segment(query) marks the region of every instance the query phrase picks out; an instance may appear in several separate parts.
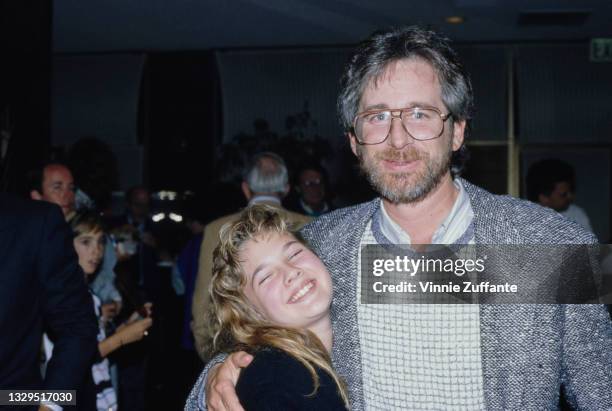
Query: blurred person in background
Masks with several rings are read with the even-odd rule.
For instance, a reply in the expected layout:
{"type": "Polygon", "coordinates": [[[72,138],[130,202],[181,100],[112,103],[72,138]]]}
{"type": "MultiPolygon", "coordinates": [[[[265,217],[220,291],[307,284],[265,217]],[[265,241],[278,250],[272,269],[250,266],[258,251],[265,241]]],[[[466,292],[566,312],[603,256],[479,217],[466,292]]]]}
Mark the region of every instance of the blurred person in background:
{"type": "Polygon", "coordinates": [[[74,178],[69,168],[64,164],[57,162],[50,162],[37,169],[32,171],[29,176],[30,198],[34,200],[46,201],[58,205],[62,211],[66,220],[75,212],[75,192],[76,190],[74,178]]]}
{"type": "Polygon", "coordinates": [[[139,240],[150,247],[156,248],[156,242],[154,234],[154,224],[150,216],[151,208],[151,198],[149,190],[145,186],[138,185],[129,188],[126,192],[125,198],[126,200],[126,210],[124,214],[120,216],[112,218],[110,221],[111,226],[115,228],[127,225],[134,227],[138,233],[139,240]]]}
{"type": "MultiPolygon", "coordinates": [[[[66,164],[56,162],[50,162],[30,172],[28,176],[29,192],[31,200],[44,201],[58,205],[62,210],[65,219],[69,220],[76,211],[76,191],[75,180],[71,171],[66,164]]],[[[120,311],[122,299],[114,284],[115,274],[113,270],[116,260],[116,255],[108,239],[105,239],[109,246],[105,248],[104,260],[99,274],[91,286],[94,291],[102,300],[102,311],[106,317],[111,319],[120,311]]]]}
{"type": "MultiPolygon", "coordinates": [[[[122,306],[115,320],[116,324],[127,321],[135,310],[139,310],[146,306],[155,306],[156,318],[160,319],[156,303],[159,287],[159,271],[157,265],[157,258],[155,250],[140,241],[137,228],[127,224],[111,230],[111,236],[116,244],[117,258],[117,263],[115,267],[116,277],[115,284],[122,298],[122,306]]],[[[155,325],[150,332],[151,338],[133,344],[114,354],[113,359],[116,363],[118,368],[119,402],[122,408],[137,411],[146,409],[148,365],[155,340],[159,321],[155,325]]]]}
{"type": "MultiPolygon", "coordinates": [[[[42,201],[36,202],[28,201],[0,193],[0,290],[0,365],[0,389],[76,390],[80,406],[95,405],[95,397],[87,395],[91,379],[87,377],[93,355],[96,349],[96,319],[72,243],[72,236],[59,207],[42,201]],[[44,329],[52,336],[57,348],[53,359],[47,364],[45,377],[41,376],[39,358],[42,338],[44,329]]],[[[60,409],[55,403],[40,409],[60,409]]],[[[35,410],[37,406],[19,408],[25,410],[35,410]]]]}
{"type": "MultiPolygon", "coordinates": [[[[114,334],[107,336],[106,325],[113,318],[104,314],[101,309],[101,299],[90,290],[94,309],[98,322],[98,351],[92,360],[91,369],[96,399],[96,410],[101,411],[117,411],[117,397],[115,389],[111,384],[110,363],[106,357],[123,346],[142,339],[147,333],[147,329],[151,326],[150,307],[144,313],[144,319],[139,312],[134,312],[128,320],[119,326],[114,334]]],[[[96,212],[84,211],[73,215],[69,222],[73,233],[73,245],[78,257],[79,265],[86,276],[80,280],[90,284],[100,267],[104,253],[105,241],[104,229],[101,218],[96,212]]],[[[45,351],[47,362],[53,357],[54,344],[46,337],[45,342],[45,351]]]]}
{"type": "Polygon", "coordinates": [[[551,208],[570,220],[574,221],[589,231],[593,232],[589,217],[581,207],[574,204],[575,194],[575,173],[573,167],[569,164],[559,159],[553,158],[549,158],[536,162],[530,166],[526,177],[527,193],[528,199],[543,206],[551,208]]]}
{"type": "MultiPolygon", "coordinates": [[[[76,185],[75,206],[77,210],[95,210],[102,216],[107,215],[110,206],[113,190],[117,189],[119,180],[117,163],[115,155],[110,146],[105,142],[99,139],[91,137],[86,137],[78,140],[69,148],[66,161],[74,177],[76,185]]],[[[90,286],[96,295],[103,301],[102,311],[107,315],[116,315],[121,309],[121,296],[114,284],[116,276],[114,270],[117,260],[117,254],[110,238],[105,235],[105,252],[101,267],[90,286]]]]}
{"type": "Polygon", "coordinates": [[[317,217],[332,210],[328,198],[328,182],[327,175],[324,169],[317,164],[313,164],[302,167],[298,172],[295,187],[296,194],[289,208],[292,210],[311,217],[317,217]]]}

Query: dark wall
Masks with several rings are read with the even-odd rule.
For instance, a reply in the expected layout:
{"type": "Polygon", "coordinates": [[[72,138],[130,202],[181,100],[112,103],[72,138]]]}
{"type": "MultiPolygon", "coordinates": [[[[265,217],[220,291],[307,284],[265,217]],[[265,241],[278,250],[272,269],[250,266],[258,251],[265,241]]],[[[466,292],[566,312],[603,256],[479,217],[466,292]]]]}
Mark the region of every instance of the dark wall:
{"type": "Polygon", "coordinates": [[[139,133],[146,149],[144,172],[146,182],[152,189],[199,190],[206,190],[211,183],[216,143],[220,137],[218,78],[213,52],[186,52],[184,53],[153,53],[148,56],[143,77],[140,110],[139,133]]]}
{"type": "Polygon", "coordinates": [[[16,1],[2,0],[0,4],[0,58],[2,70],[0,77],[0,129],[4,136],[10,135],[7,152],[1,162],[2,177],[0,190],[17,191],[23,186],[23,175],[42,161],[49,153],[50,143],[51,26],[52,7],[50,0],[24,0],[16,1]]]}

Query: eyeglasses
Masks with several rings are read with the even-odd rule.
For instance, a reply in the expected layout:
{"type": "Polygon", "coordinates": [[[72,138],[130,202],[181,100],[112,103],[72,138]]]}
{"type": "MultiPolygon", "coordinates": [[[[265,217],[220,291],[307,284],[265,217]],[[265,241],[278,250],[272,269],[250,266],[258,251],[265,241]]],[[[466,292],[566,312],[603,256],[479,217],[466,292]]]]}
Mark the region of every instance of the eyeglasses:
{"type": "Polygon", "coordinates": [[[301,184],[307,187],[313,186],[317,186],[322,184],[322,183],[321,179],[311,179],[313,180],[308,180],[301,182],[301,184]]]}
{"type": "Polygon", "coordinates": [[[429,108],[413,107],[410,108],[370,110],[357,114],[353,123],[353,131],[358,143],[364,145],[372,145],[379,144],[385,141],[390,133],[393,118],[399,118],[404,129],[413,139],[421,141],[434,139],[442,136],[445,121],[453,115],[451,113],[443,114],[436,108],[429,108]]]}

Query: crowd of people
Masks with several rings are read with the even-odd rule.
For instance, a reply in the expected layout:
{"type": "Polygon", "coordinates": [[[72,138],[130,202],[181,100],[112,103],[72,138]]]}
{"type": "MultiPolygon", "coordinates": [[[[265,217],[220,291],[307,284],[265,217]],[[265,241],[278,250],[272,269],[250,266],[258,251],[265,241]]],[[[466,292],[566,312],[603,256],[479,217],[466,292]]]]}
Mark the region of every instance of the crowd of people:
{"type": "MultiPolygon", "coordinates": [[[[369,304],[364,301],[366,246],[408,244],[421,251],[421,245],[519,245],[598,244],[585,213],[572,203],[575,179],[568,165],[552,158],[533,165],[527,176],[528,201],[491,194],[461,178],[473,101],[470,80],[448,40],[431,31],[410,27],[374,33],[355,49],[343,74],[338,102],[340,119],[362,172],[378,195],[373,201],[334,210],[327,173],[316,161],[305,162],[299,170],[289,170],[282,157],[272,152],[258,152],[244,168],[240,188],[247,206],[211,212],[196,201],[184,207],[180,236],[152,219],[152,195],[145,186],[135,186],[125,192],[125,214],[111,215],[96,183],[76,181],[69,164],[47,162],[29,175],[28,200],[0,195],[0,238],[6,258],[0,260],[0,298],[11,302],[1,309],[0,389],[77,390],[78,410],[130,410],[161,409],[210,410],[553,409],[563,406],[595,410],[612,409],[612,322],[604,304],[369,304]],[[159,400],[172,391],[173,399],[159,400]]],[[[31,409],[62,410],[66,406],[46,400],[31,409]]]]}
{"type": "MultiPolygon", "coordinates": [[[[58,207],[71,232],[69,249],[75,251],[79,269],[70,268],[78,274],[71,279],[87,286],[89,297],[81,301],[81,310],[93,312],[97,331],[97,347],[89,361],[90,372],[79,377],[78,391],[79,395],[78,408],[86,410],[136,410],[176,408],[182,405],[203,364],[195,347],[203,339],[194,337],[203,317],[198,315],[192,316],[192,299],[205,306],[208,300],[204,298],[210,277],[199,273],[211,268],[213,250],[218,242],[216,234],[224,223],[238,218],[238,212],[219,218],[220,210],[202,206],[202,202],[192,198],[185,200],[176,211],[185,218],[170,231],[153,219],[152,196],[145,186],[134,186],[125,192],[125,213],[115,215],[97,204],[76,180],[68,162],[49,161],[28,174],[26,196],[40,205],[50,204],[58,207]]],[[[282,209],[282,202],[290,192],[289,170],[281,157],[270,151],[255,156],[245,169],[241,193],[249,204],[265,204],[282,209]]],[[[42,330],[37,366],[41,377],[31,381],[34,386],[53,377],[56,364],[62,359],[63,335],[45,322],[52,321],[41,306],[43,325],[31,330],[36,336],[42,330]]],[[[322,174],[315,174],[304,186],[309,193],[303,201],[300,193],[295,193],[292,203],[307,205],[318,211],[329,209],[322,174]]],[[[293,219],[302,227],[312,217],[283,209],[284,215],[293,219]]],[[[310,173],[323,173],[314,165],[308,165],[310,173]]],[[[51,410],[62,409],[59,405],[51,403],[44,405],[51,410]]]]}

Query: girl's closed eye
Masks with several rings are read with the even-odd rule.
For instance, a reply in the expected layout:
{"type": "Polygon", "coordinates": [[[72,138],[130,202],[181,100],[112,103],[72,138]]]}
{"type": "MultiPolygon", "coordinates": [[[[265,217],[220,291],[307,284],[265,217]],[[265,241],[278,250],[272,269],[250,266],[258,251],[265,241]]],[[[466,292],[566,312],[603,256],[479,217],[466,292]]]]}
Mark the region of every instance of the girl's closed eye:
{"type": "Polygon", "coordinates": [[[299,249],[294,252],[292,252],[289,258],[290,260],[295,258],[296,257],[300,254],[302,253],[303,249],[304,248],[301,248],[299,249]]]}
{"type": "Polygon", "coordinates": [[[272,273],[265,273],[267,274],[263,274],[261,279],[258,284],[259,285],[261,286],[262,285],[272,276],[272,273]]]}

